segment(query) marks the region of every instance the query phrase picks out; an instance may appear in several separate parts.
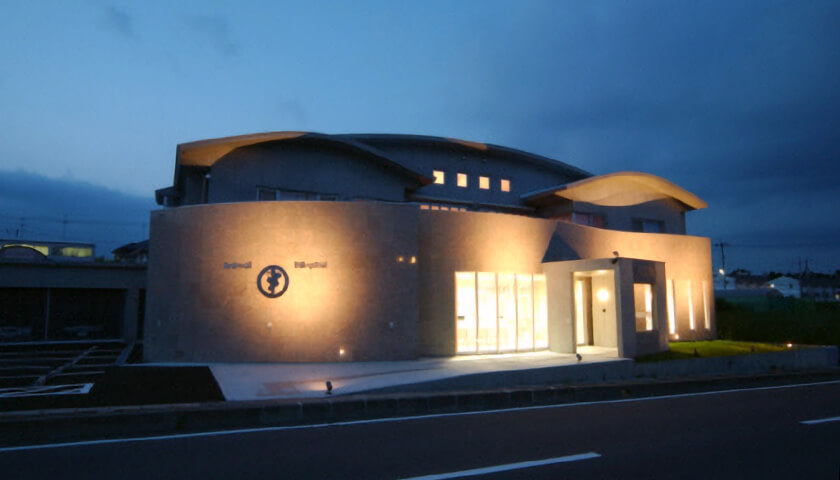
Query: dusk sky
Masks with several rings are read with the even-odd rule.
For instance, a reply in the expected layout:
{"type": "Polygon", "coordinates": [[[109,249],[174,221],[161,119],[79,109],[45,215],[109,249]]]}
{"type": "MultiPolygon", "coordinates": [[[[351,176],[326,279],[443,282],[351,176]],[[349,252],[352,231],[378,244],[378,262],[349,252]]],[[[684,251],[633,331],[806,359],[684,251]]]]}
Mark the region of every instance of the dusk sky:
{"type": "MultiPolygon", "coordinates": [[[[123,243],[144,239],[155,188],[171,185],[176,144],[200,139],[276,130],[302,130],[329,133],[404,133],[446,136],[507,146],[558,159],[598,175],[628,169],[664,176],[708,201],[709,209],[687,214],[689,233],[727,242],[727,268],[743,267],[758,271],[797,271],[807,258],[811,270],[834,273],[840,266],[840,1],[647,2],[643,1],[448,1],[434,2],[103,2],[15,2],[5,5],[0,20],[0,237],[59,238],[96,242],[99,255],[123,243]]],[[[714,250],[714,268],[720,267],[719,250],[714,250]]]]}

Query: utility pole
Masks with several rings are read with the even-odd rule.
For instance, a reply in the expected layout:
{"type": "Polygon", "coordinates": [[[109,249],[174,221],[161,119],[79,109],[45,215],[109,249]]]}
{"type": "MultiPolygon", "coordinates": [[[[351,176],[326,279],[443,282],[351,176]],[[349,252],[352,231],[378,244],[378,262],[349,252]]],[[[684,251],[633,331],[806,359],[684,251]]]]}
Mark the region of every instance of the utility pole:
{"type": "Polygon", "coordinates": [[[723,279],[723,289],[726,290],[727,288],[727,283],[725,261],[725,247],[730,245],[723,241],[718,242],[713,245],[720,247],[721,254],[722,266],[719,272],[723,279]]]}

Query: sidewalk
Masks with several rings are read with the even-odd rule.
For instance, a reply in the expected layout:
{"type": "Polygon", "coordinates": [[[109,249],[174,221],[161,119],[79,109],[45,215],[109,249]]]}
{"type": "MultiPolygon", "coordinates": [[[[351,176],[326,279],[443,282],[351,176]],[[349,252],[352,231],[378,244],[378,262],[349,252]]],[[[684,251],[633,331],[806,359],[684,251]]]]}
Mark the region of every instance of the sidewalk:
{"type": "Polygon", "coordinates": [[[334,396],[363,392],[420,390],[444,388],[446,384],[459,389],[512,387],[552,382],[556,383],[569,382],[582,383],[620,378],[632,361],[618,358],[615,349],[595,347],[581,347],[581,362],[575,355],[545,352],[418,359],[413,361],[333,363],[233,363],[208,365],[227,401],[318,398],[325,396],[326,380],[331,382],[334,396]]]}

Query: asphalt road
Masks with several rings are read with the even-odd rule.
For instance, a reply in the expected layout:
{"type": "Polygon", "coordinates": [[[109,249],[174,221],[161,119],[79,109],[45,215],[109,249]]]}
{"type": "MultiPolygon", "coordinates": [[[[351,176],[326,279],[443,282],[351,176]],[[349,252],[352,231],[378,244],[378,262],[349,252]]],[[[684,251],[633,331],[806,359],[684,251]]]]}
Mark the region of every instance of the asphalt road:
{"type": "Polygon", "coordinates": [[[47,478],[197,478],[390,479],[449,474],[431,478],[457,478],[473,469],[495,467],[494,471],[471,477],[489,479],[552,478],[753,478],[840,479],[840,381],[807,386],[778,387],[732,392],[522,409],[510,411],[444,415],[410,419],[377,420],[336,425],[211,434],[20,449],[0,449],[0,478],[47,478]],[[541,460],[547,464],[520,464],[541,460]],[[801,423],[813,420],[824,420],[813,424],[801,423]]]}

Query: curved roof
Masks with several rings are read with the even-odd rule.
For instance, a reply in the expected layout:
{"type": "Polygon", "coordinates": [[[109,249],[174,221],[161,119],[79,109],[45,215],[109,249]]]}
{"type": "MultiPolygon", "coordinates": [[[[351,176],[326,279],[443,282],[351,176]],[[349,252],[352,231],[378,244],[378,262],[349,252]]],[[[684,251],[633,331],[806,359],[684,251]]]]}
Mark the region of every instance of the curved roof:
{"type": "Polygon", "coordinates": [[[425,144],[435,146],[455,146],[470,150],[476,150],[487,153],[501,155],[559,171],[563,173],[576,175],[582,178],[591,176],[593,174],[579,168],[557,160],[520,150],[493,144],[470,141],[453,138],[422,135],[400,134],[342,134],[333,136],[349,138],[365,143],[404,143],[425,144]]]}
{"type": "Polygon", "coordinates": [[[694,194],[663,178],[650,174],[638,172],[617,172],[604,175],[590,177],[570,183],[524,194],[520,197],[526,202],[541,199],[552,196],[562,197],[574,201],[591,203],[606,206],[629,206],[667,197],[672,198],[686,205],[690,210],[706,208],[708,204],[694,194]]]}
{"type": "Polygon", "coordinates": [[[370,158],[378,163],[414,178],[422,184],[432,183],[434,179],[421,172],[412,169],[390,158],[384,153],[375,148],[352,139],[339,136],[307,132],[281,131],[283,132],[268,132],[211,139],[179,144],[176,150],[176,178],[180,166],[200,166],[209,167],[224,156],[238,148],[264,143],[282,141],[307,141],[334,145],[345,148],[370,158]]]}
{"type": "Polygon", "coordinates": [[[282,141],[313,141],[332,144],[350,149],[369,156],[379,162],[415,177],[423,184],[431,183],[433,179],[424,172],[419,172],[399,162],[378,148],[375,144],[392,143],[404,143],[423,144],[440,147],[445,146],[463,148],[501,155],[545,167],[582,178],[591,176],[591,173],[559,161],[538,155],[502,146],[442,137],[398,134],[345,134],[331,135],[311,132],[282,131],[251,134],[196,141],[177,145],[176,169],[181,166],[210,166],[225,155],[238,148],[262,143],[282,141]]]}

